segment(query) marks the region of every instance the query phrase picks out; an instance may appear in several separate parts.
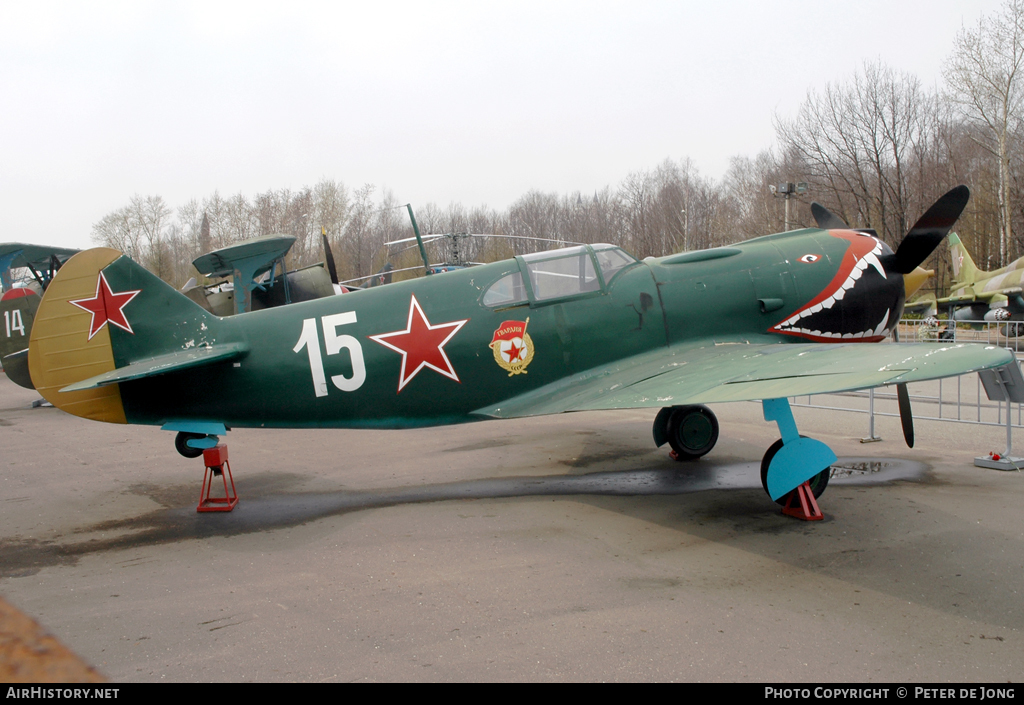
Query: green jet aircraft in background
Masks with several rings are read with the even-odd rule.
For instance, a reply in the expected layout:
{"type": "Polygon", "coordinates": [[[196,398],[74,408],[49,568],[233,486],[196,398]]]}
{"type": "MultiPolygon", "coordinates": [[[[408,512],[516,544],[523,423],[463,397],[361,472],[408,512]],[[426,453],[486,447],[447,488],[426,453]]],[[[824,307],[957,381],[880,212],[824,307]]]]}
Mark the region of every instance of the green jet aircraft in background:
{"type": "MultiPolygon", "coordinates": [[[[952,309],[951,317],[956,321],[989,322],[1024,322],[1024,299],[1021,294],[1024,283],[1024,258],[1019,258],[1005,267],[992,271],[978,269],[966,248],[954,232],[948,236],[954,277],[949,296],[928,302],[930,313],[937,309],[945,310],[952,309]]],[[[1018,336],[1024,326],[1011,324],[1001,328],[1007,336],[1018,336]]]]}
{"type": "Polygon", "coordinates": [[[932,252],[965,208],[970,193],[961,186],[944,195],[915,225],[895,253],[874,236],[845,229],[805,229],[761,237],[738,245],[639,261],[613,245],[586,245],[536,253],[444,274],[223,318],[211,314],[114,249],[92,249],[69,259],[51,283],[39,307],[29,349],[29,366],[36,389],[57,407],[86,418],[110,422],[158,425],[175,432],[181,454],[194,457],[233,427],[312,428],[403,428],[584,410],[660,408],[653,427],[656,444],[670,443],[678,459],[698,458],[715,446],[719,425],[706,403],[760,399],[767,420],[778,422],[782,438],[768,450],[762,463],[762,484],[776,502],[808,480],[816,496],[824,489],[835,454],[823,443],[798,435],[787,397],[932,379],[1015,363],[1011,352],[991,346],[925,343],[868,345],[886,338],[899,321],[905,302],[904,278],[932,252]]]}

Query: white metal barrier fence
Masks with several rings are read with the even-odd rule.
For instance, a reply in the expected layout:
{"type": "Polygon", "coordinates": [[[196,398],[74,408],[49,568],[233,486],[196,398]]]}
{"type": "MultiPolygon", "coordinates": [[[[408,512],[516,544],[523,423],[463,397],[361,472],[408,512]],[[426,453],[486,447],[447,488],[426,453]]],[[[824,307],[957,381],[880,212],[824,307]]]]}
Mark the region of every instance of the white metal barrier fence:
{"type": "MultiPolygon", "coordinates": [[[[1024,428],[1024,405],[1008,402],[989,401],[977,373],[953,378],[908,384],[915,420],[928,420],[1007,427],[1007,456],[1012,454],[1012,428],[1024,428]]],[[[1024,323],[959,322],[955,329],[923,320],[902,320],[899,325],[899,340],[906,342],[971,342],[1003,346],[1015,351],[1020,359],[1024,350],[1024,323]]],[[[868,415],[867,440],[879,440],[875,433],[875,417],[900,417],[895,387],[883,387],[867,391],[794,397],[792,401],[794,406],[860,413],[868,415]]]]}
{"type": "Polygon", "coordinates": [[[950,341],[984,343],[1008,348],[1017,353],[1024,353],[1024,321],[989,322],[983,321],[958,321],[956,327],[949,327],[947,320],[925,319],[901,319],[898,329],[900,340],[904,342],[933,342],[950,341]]]}

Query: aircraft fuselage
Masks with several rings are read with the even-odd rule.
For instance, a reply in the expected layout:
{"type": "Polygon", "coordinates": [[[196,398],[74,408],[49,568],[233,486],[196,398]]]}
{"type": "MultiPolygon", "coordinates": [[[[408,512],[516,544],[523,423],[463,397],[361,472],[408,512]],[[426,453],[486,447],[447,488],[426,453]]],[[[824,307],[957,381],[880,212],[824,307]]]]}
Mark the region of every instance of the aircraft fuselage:
{"type": "MultiPolygon", "coordinates": [[[[198,336],[186,326],[169,330],[157,300],[150,304],[141,296],[123,308],[133,332],[110,327],[116,366],[127,363],[117,358],[144,338],[156,349],[241,343],[250,349],[244,358],[187,371],[173,372],[119,385],[128,422],[161,424],[181,418],[206,419],[234,427],[403,427],[479,420],[471,412],[554,382],[656,348],[722,342],[872,342],[884,338],[900,318],[904,301],[902,276],[885,273],[878,259],[892,252],[875,238],[853,232],[810,229],[760,238],[736,246],[639,262],[611,246],[569,248],[217,320],[198,336]]],[[[147,289],[144,275],[119,260],[104,270],[113,291],[147,289]]]]}

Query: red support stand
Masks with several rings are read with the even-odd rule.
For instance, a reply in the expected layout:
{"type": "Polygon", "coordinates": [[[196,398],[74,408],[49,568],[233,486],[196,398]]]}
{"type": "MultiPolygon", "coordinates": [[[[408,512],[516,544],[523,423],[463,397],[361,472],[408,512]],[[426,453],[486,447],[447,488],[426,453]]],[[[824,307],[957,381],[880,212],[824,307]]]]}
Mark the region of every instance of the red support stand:
{"type": "Polygon", "coordinates": [[[783,514],[806,521],[822,520],[824,517],[817,504],[808,482],[807,481],[788,494],[786,503],[782,510],[783,514]],[[794,504],[795,498],[798,504],[794,504]]]}
{"type": "Polygon", "coordinates": [[[197,512],[231,512],[238,502],[238,498],[228,460],[228,450],[226,444],[220,444],[213,448],[205,449],[203,453],[204,462],[206,466],[201,493],[200,502],[197,508],[197,512]],[[224,488],[224,497],[210,497],[214,477],[222,477],[224,488]],[[227,486],[230,480],[230,492],[227,486]]]}

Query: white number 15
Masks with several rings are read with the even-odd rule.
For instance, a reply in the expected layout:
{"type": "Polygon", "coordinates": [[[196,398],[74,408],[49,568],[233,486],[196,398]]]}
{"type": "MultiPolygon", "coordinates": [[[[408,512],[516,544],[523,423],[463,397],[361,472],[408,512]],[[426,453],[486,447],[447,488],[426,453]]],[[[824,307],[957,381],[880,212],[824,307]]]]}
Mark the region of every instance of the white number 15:
{"type": "MultiPolygon", "coordinates": [[[[357,339],[349,335],[338,335],[337,330],[339,326],[356,322],[357,318],[355,311],[321,317],[325,345],[328,356],[338,354],[342,348],[347,348],[350,355],[353,376],[335,375],[330,378],[335,387],[341,391],[350,392],[359,389],[365,381],[366,373],[361,345],[357,339]]],[[[297,353],[306,347],[316,396],[321,397],[328,394],[325,371],[321,355],[316,319],[311,318],[303,320],[303,327],[298,342],[292,350],[297,353]]]]}

